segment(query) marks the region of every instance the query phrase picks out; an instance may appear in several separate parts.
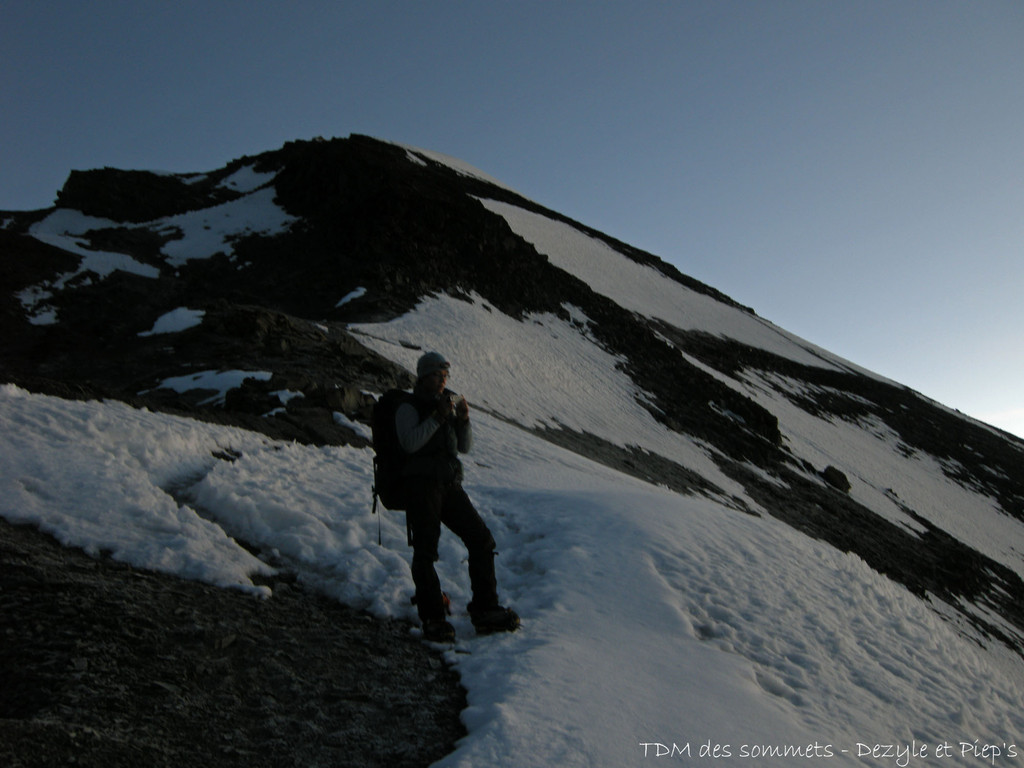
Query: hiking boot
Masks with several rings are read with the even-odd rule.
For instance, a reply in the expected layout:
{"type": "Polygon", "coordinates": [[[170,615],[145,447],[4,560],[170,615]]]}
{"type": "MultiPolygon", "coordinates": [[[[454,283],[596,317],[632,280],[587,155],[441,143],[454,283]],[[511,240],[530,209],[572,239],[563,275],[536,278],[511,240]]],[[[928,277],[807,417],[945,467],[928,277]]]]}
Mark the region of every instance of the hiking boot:
{"type": "Polygon", "coordinates": [[[486,635],[498,632],[514,632],[520,625],[520,618],[512,609],[500,606],[472,612],[471,619],[477,635],[486,635]]]}
{"type": "MultiPolygon", "coordinates": [[[[445,615],[451,616],[452,614],[451,601],[449,595],[445,592],[441,593],[445,615]]],[[[418,605],[418,597],[414,594],[409,601],[413,605],[418,605]]]]}
{"type": "Polygon", "coordinates": [[[455,631],[453,626],[448,622],[444,620],[430,620],[423,623],[423,635],[424,639],[430,642],[445,643],[455,642],[455,631]]]}

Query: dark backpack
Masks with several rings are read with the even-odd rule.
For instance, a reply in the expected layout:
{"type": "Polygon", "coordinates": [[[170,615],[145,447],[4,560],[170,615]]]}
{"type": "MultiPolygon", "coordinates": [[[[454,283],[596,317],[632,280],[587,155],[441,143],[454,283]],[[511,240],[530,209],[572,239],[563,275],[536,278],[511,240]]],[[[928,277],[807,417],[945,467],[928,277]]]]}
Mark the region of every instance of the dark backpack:
{"type": "Polygon", "coordinates": [[[399,444],[395,421],[396,411],[401,404],[411,401],[412,397],[409,393],[398,389],[393,389],[384,393],[374,406],[371,420],[372,440],[375,453],[374,460],[374,478],[373,485],[374,513],[376,510],[378,498],[385,508],[396,511],[405,510],[407,502],[403,472],[407,456],[399,444]]]}

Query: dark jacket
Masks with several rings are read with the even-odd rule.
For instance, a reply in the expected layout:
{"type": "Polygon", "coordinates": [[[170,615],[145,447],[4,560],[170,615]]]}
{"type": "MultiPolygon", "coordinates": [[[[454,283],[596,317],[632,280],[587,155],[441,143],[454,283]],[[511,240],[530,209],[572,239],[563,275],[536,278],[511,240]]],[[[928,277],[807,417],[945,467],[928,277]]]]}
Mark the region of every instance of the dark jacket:
{"type": "MultiPolygon", "coordinates": [[[[397,409],[395,418],[397,435],[400,444],[409,457],[405,464],[404,474],[408,476],[432,477],[444,483],[461,482],[463,477],[462,464],[458,457],[460,453],[466,453],[472,448],[472,430],[470,422],[461,420],[453,415],[443,420],[437,418],[438,400],[414,393],[409,400],[397,409]]],[[[455,394],[447,390],[444,396],[450,396],[455,394]]]]}

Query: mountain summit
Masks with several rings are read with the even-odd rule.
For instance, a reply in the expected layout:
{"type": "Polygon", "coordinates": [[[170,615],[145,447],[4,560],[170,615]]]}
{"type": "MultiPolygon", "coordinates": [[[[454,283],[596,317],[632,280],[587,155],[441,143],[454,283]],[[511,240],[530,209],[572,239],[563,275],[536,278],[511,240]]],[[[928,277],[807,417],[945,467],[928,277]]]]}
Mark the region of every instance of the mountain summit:
{"type": "MultiPolygon", "coordinates": [[[[72,399],[104,399],[313,446],[367,447],[365,425],[374,396],[393,386],[411,386],[415,358],[429,349],[440,349],[453,361],[454,383],[505,434],[538,438],[642,483],[742,516],[784,524],[826,548],[852,555],[920,600],[965,639],[1024,655],[1024,472],[1024,443],[804,341],[659,259],[536,204],[470,166],[434,153],[355,135],[346,139],[298,142],[203,173],[174,174],[108,169],[72,172],[51,210],[1,213],[0,377],[24,390],[72,399]]],[[[695,624],[703,640],[717,636],[713,620],[695,624]]]]}

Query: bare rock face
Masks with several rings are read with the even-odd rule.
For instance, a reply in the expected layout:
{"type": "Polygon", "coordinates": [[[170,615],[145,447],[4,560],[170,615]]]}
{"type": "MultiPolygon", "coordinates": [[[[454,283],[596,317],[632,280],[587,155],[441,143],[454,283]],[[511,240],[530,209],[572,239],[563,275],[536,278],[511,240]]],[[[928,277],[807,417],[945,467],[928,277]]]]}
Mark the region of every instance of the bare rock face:
{"type": "Polygon", "coordinates": [[[31,527],[0,521],[0,765],[16,767],[72,765],[118,768],[240,765],[253,766],[425,766],[443,757],[465,733],[458,717],[466,702],[457,674],[400,622],[377,620],[310,592],[288,577],[270,584],[275,594],[268,599],[132,568],[107,558],[96,559],[63,546],[31,527]]]}

